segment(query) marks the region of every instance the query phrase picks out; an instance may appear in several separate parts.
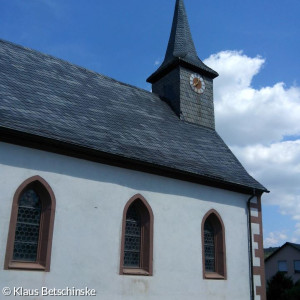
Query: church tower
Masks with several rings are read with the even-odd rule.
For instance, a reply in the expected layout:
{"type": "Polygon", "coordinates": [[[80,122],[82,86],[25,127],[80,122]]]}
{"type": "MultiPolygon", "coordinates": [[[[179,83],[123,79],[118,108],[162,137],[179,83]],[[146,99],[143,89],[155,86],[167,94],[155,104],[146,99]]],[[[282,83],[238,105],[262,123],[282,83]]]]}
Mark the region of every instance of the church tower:
{"type": "Polygon", "coordinates": [[[175,10],[171,32],[167,49],[164,60],[160,67],[146,80],[152,84],[152,91],[157,94],[165,100],[182,120],[215,129],[214,107],[213,98],[213,80],[219,74],[207,66],[200,60],[197,54],[190,30],[183,0],[176,0],[175,10]]]}

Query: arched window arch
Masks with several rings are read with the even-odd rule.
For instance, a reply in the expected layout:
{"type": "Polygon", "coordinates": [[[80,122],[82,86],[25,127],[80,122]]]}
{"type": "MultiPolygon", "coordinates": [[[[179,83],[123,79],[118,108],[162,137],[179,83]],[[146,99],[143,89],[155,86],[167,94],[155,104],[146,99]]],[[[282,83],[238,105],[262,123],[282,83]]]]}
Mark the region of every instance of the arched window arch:
{"type": "Polygon", "coordinates": [[[22,269],[46,271],[50,271],[50,263],[52,240],[54,220],[56,202],[53,191],[45,180],[39,176],[35,176],[28,179],[20,185],[15,194],[13,200],[7,245],[5,261],[5,269],[22,269]]]}
{"type": "Polygon", "coordinates": [[[210,210],[204,217],[202,221],[202,245],[203,267],[203,274],[204,278],[211,279],[226,279],[226,260],[225,237],[225,230],[223,222],[219,214],[214,210],[210,210]]]}
{"type": "Polygon", "coordinates": [[[150,206],[143,196],[137,194],[130,199],[125,206],[123,214],[121,246],[120,269],[120,274],[139,275],[152,275],[153,253],[153,219],[154,219],[152,210],[150,206]]]}

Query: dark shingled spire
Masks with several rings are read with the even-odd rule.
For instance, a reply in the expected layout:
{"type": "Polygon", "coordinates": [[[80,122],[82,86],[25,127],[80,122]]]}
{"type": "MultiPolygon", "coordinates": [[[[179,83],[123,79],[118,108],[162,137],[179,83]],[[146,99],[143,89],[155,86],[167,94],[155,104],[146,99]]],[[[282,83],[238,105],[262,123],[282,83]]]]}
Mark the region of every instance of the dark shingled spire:
{"type": "Polygon", "coordinates": [[[165,57],[165,62],[171,61],[175,57],[181,58],[190,57],[191,59],[198,60],[197,54],[192,37],[189,26],[183,0],[177,0],[175,10],[171,33],[170,36],[168,46],[165,57]]]}
{"type": "Polygon", "coordinates": [[[158,80],[162,76],[168,72],[168,70],[179,64],[185,65],[199,72],[203,73],[211,78],[215,78],[219,74],[207,66],[198,58],[195,46],[192,37],[183,0],[176,0],[175,11],[173,21],[172,28],[166,53],[164,61],[157,71],[152,74],[147,80],[148,82],[152,83],[158,80]]]}

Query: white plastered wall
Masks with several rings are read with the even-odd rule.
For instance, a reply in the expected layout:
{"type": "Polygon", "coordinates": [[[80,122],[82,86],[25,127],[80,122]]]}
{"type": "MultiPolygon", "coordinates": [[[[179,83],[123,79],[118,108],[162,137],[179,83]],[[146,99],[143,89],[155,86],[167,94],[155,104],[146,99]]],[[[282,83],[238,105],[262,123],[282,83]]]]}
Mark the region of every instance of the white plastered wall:
{"type": "MultiPolygon", "coordinates": [[[[97,300],[162,299],[178,300],[187,299],[231,299],[247,300],[250,298],[248,241],[246,204],[248,196],[232,192],[140,172],[133,171],[64,156],[8,144],[0,142],[0,261],[3,265],[0,269],[0,288],[20,286],[29,289],[74,287],[79,288],[89,287],[97,291],[97,300]],[[51,269],[50,273],[12,270],[8,271],[3,269],[11,207],[14,192],[23,181],[34,175],[42,176],[50,185],[54,192],[57,201],[52,250],[51,269]],[[154,216],[154,260],[152,277],[119,275],[121,228],[123,208],[128,200],[137,193],[142,194],[151,206],[154,216]],[[203,280],[202,269],[201,224],[203,216],[211,209],[217,210],[225,224],[226,246],[227,280],[203,280]]],[[[50,297],[26,297],[26,299],[47,299],[50,297]]],[[[82,299],[92,297],[78,297],[82,299]]]]}

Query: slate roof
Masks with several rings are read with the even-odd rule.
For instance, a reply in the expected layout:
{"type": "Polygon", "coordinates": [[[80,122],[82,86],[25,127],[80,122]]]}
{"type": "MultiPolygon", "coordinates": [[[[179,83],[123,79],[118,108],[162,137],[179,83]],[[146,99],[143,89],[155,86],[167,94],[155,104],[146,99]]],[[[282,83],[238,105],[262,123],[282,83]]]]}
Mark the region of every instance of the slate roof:
{"type": "Polygon", "coordinates": [[[167,49],[164,60],[160,67],[146,80],[149,82],[155,82],[157,77],[162,73],[169,67],[174,64],[179,64],[181,60],[186,63],[190,66],[196,67],[200,72],[204,72],[208,77],[214,78],[218,76],[218,73],[210,68],[204,64],[198,56],[192,37],[184,4],[183,0],[176,0],[175,10],[174,15],[172,27],[167,49]]]}
{"type": "Polygon", "coordinates": [[[273,253],[266,258],[265,257],[265,261],[267,261],[282,249],[287,246],[290,246],[299,251],[300,251],[300,244],[290,243],[291,242],[286,242],[286,243],[282,245],[283,246],[277,248],[273,253]]]}
{"type": "Polygon", "coordinates": [[[290,243],[288,241],[287,245],[288,244],[297,250],[299,250],[300,252],[300,244],[290,243]]]}
{"type": "Polygon", "coordinates": [[[232,184],[236,186],[256,189],[262,191],[267,191],[264,187],[250,176],[239,162],[220,137],[214,130],[189,123],[180,120],[166,103],[153,93],[128,85],[53,57],[11,43],[0,39],[0,129],[10,129],[42,137],[107,153],[124,158],[148,163],[155,166],[161,166],[210,179],[232,184]]]}

